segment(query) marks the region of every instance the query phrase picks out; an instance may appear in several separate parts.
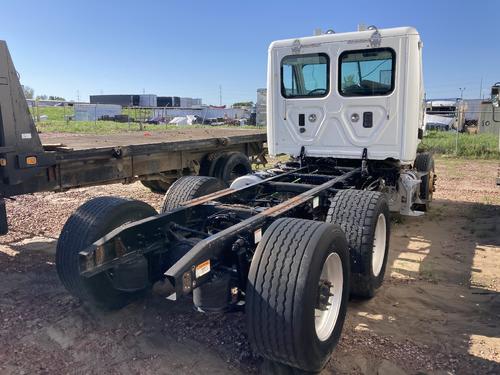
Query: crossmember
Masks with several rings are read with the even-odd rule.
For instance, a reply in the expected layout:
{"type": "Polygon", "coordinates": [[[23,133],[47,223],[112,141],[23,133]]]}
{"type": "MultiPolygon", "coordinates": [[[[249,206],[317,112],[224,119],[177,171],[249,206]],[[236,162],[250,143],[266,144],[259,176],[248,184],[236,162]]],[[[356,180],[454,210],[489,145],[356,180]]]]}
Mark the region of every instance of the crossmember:
{"type": "Polygon", "coordinates": [[[164,275],[175,288],[176,297],[190,293],[193,289],[210,279],[210,271],[197,276],[197,265],[209,264],[212,270],[220,263],[220,258],[234,249],[234,244],[240,239],[240,244],[253,250],[259,241],[262,234],[273,221],[282,216],[294,216],[293,211],[300,208],[313,218],[320,218],[325,215],[329,204],[329,199],[337,190],[336,186],[355,180],[362,173],[360,168],[338,171],[339,175],[315,175],[322,184],[300,183],[302,176],[314,176],[308,167],[299,167],[238,189],[226,189],[183,203],[181,207],[171,211],[121,226],[95,242],[80,253],[81,276],[88,277],[149,254],[168,252],[185,237],[196,238],[197,242],[176,262],[168,267],[164,275]],[[206,228],[200,227],[200,218],[206,218],[217,214],[234,217],[235,223],[214,233],[207,232],[206,228]],[[258,202],[257,197],[263,197],[269,207],[263,207],[256,204],[252,205],[247,202],[258,202]],[[288,197],[280,202],[273,201],[273,196],[286,193],[288,197]]]}

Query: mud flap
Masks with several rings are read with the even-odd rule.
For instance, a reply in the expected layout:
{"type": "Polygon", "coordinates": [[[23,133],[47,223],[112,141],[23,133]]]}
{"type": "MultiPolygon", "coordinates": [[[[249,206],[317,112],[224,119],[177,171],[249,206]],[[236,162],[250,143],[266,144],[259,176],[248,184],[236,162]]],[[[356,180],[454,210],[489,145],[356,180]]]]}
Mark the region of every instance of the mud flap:
{"type": "Polygon", "coordinates": [[[8,225],[5,200],[6,199],[0,198],[0,235],[3,235],[7,234],[8,230],[8,225]]]}

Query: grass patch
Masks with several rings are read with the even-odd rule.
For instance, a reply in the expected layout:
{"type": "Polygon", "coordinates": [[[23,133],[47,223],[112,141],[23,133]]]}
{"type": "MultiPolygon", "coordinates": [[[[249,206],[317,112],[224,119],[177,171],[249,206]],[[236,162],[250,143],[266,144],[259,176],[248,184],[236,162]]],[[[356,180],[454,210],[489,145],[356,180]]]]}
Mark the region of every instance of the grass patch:
{"type": "MultiPolygon", "coordinates": [[[[122,123],[111,121],[67,121],[65,116],[73,115],[73,107],[65,107],[46,107],[30,108],[31,113],[35,116],[47,115],[48,119],[36,123],[37,130],[42,133],[47,132],[68,133],[107,134],[134,131],[148,131],[150,132],[175,130],[193,128],[211,128],[214,126],[208,125],[196,125],[182,126],[163,124],[159,125],[134,122],[126,123],[122,123]]],[[[125,109],[121,112],[133,117],[136,115],[139,117],[149,117],[152,113],[146,113],[145,110],[125,109]]],[[[263,130],[263,127],[251,126],[236,126],[224,125],[218,127],[238,129],[258,129],[263,130]]]]}
{"type": "MultiPolygon", "coordinates": [[[[187,126],[167,125],[142,124],[131,122],[130,125],[127,123],[121,123],[110,121],[99,121],[95,122],[91,121],[45,121],[36,124],[37,128],[40,133],[48,132],[65,133],[101,134],[108,134],[126,132],[137,132],[146,131],[150,132],[169,131],[186,130],[196,128],[205,128],[209,129],[215,127],[210,125],[191,125],[187,126]]],[[[241,129],[262,129],[261,127],[251,126],[235,126],[223,125],[216,128],[241,129]]]]}
{"type": "MultiPolygon", "coordinates": [[[[141,127],[139,123],[121,123],[110,121],[99,121],[95,122],[91,121],[56,121],[44,121],[36,124],[39,132],[75,133],[98,134],[106,134],[133,131],[141,131],[141,127]]],[[[173,129],[177,129],[178,127],[174,125],[167,126],[147,125],[142,124],[142,131],[153,131],[173,129]]]]}
{"type": "Polygon", "coordinates": [[[456,150],[456,140],[457,134],[453,132],[444,132],[434,131],[425,136],[419,146],[419,152],[428,151],[438,154],[468,158],[489,159],[500,159],[499,144],[498,136],[494,134],[478,134],[458,133],[458,147],[456,150]]]}
{"type": "Polygon", "coordinates": [[[48,117],[48,121],[65,121],[65,116],[69,116],[74,114],[73,107],[67,106],[68,107],[59,106],[55,107],[49,106],[46,107],[40,106],[36,108],[30,107],[30,111],[34,117],[38,116],[42,116],[44,115],[48,117]]]}

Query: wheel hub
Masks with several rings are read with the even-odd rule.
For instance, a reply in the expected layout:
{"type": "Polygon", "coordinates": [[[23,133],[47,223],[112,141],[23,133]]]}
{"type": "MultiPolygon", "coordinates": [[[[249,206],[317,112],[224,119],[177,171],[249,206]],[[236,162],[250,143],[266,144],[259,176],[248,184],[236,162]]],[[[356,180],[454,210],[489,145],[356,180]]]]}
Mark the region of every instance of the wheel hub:
{"type": "Polygon", "coordinates": [[[377,277],[380,273],[382,269],[384,261],[385,256],[386,242],[387,241],[386,234],[386,222],[384,214],[381,213],[378,218],[377,221],[374,235],[372,255],[372,271],[374,276],[377,277]]]}
{"type": "Polygon", "coordinates": [[[333,295],[331,291],[333,284],[327,280],[321,279],[319,283],[317,301],[316,305],[316,309],[323,311],[326,311],[331,304],[329,300],[333,295]]]}
{"type": "Polygon", "coordinates": [[[337,320],[342,302],[343,284],[343,274],[342,261],[337,253],[331,253],[326,259],[322,269],[318,286],[316,302],[314,313],[316,335],[320,341],[325,341],[329,339],[336,325],[337,320]]]}

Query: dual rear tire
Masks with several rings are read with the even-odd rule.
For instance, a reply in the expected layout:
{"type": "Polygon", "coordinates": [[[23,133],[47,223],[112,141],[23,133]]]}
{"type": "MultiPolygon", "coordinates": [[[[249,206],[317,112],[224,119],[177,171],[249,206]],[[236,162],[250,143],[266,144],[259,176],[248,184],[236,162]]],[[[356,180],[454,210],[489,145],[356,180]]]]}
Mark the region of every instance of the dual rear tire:
{"type": "Polygon", "coordinates": [[[225,187],[221,180],[213,177],[201,176],[185,176],[175,181],[165,195],[160,212],[163,213],[178,208],[184,202],[210,194],[225,188],[225,187]]]}
{"type": "Polygon", "coordinates": [[[250,268],[246,291],[246,315],[249,339],[254,350],[269,360],[308,371],[318,371],[322,369],[339,339],[346,314],[347,302],[349,294],[349,265],[348,244],[342,231],[338,225],[300,219],[284,218],[275,221],[266,231],[255,252],[250,268]]]}
{"type": "MultiPolygon", "coordinates": [[[[142,285],[136,288],[117,288],[115,282],[116,270],[108,270],[88,278],[80,276],[79,253],[100,238],[123,224],[146,218],[157,214],[156,210],[145,202],[134,200],[106,196],[92,199],[81,206],[73,213],[64,225],[57,244],[55,261],[57,273],[64,287],[75,297],[103,309],[119,309],[143,293],[146,288],[142,285]]],[[[137,276],[148,270],[134,268],[133,273],[137,276]]],[[[136,264],[147,266],[146,259],[136,264]]]]}
{"type": "Polygon", "coordinates": [[[388,255],[390,230],[388,204],[384,195],[378,192],[346,190],[337,193],[332,200],[325,223],[301,219],[286,218],[275,220],[266,231],[254,254],[250,268],[246,291],[246,315],[249,340],[253,349],[269,361],[305,371],[316,372],[323,368],[339,339],[345,318],[349,295],[370,299],[383,282],[388,255]]]}
{"type": "Polygon", "coordinates": [[[351,279],[350,290],[352,296],[365,299],[374,297],[376,291],[382,284],[384,277],[389,251],[390,226],[389,209],[386,197],[383,193],[371,191],[344,190],[338,192],[333,198],[325,221],[338,224],[345,234],[349,244],[351,272],[351,279]]]}
{"type": "Polygon", "coordinates": [[[219,179],[228,185],[237,178],[247,174],[252,173],[251,163],[246,155],[240,152],[228,152],[220,155],[212,162],[209,168],[208,175],[219,179]]]}

